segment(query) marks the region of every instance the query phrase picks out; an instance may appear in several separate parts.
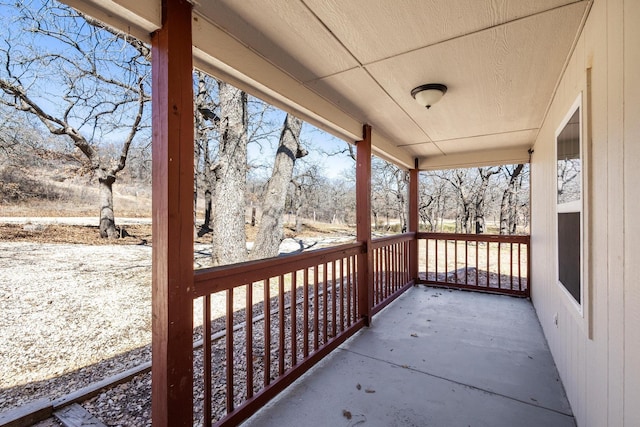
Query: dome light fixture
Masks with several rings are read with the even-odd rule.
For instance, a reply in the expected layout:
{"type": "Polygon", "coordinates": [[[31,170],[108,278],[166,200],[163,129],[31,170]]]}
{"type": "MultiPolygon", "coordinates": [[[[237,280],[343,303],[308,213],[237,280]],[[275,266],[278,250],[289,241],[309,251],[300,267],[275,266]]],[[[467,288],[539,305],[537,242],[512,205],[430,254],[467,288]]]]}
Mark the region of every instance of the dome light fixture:
{"type": "Polygon", "coordinates": [[[447,91],[447,86],[443,84],[435,83],[431,83],[429,84],[425,84],[414,88],[411,92],[412,97],[421,105],[429,109],[431,106],[439,101],[447,91]]]}

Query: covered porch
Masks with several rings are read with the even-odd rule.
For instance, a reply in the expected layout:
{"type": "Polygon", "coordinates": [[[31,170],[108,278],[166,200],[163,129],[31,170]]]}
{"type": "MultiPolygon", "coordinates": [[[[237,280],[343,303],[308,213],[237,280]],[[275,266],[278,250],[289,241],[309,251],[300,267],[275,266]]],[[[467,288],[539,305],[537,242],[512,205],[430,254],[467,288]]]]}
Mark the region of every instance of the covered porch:
{"type": "MultiPolygon", "coordinates": [[[[367,377],[343,390],[385,400],[376,409],[393,413],[408,399],[420,407],[421,395],[401,388],[399,395],[387,394],[376,371],[394,374],[393,384],[429,384],[447,402],[427,404],[428,415],[411,411],[409,422],[423,424],[422,416],[441,416],[442,424],[471,420],[476,409],[492,426],[505,411],[511,424],[539,420],[550,425],[573,425],[572,416],[533,310],[528,305],[530,336],[523,342],[524,330],[504,331],[518,323],[483,314],[491,323],[484,329],[464,331],[464,322],[479,324],[477,319],[449,318],[455,331],[439,333],[445,341],[427,341],[437,314],[450,317],[455,304],[443,304],[442,311],[412,307],[411,325],[421,319],[426,323],[403,339],[408,359],[387,359],[381,355],[397,332],[406,302],[446,301],[449,293],[412,287],[422,282],[453,282],[460,287],[472,286],[467,268],[460,282],[456,240],[453,280],[447,265],[448,240],[443,245],[445,260],[431,272],[428,259],[422,270],[418,221],[418,176],[419,170],[526,162],[593,2],[554,0],[534,5],[512,2],[500,9],[490,2],[435,2],[430,6],[376,2],[377,8],[365,2],[268,2],[267,6],[228,2],[67,0],[70,4],[153,44],[153,390],[152,419],[156,426],[185,426],[194,424],[194,405],[203,409],[197,423],[238,425],[337,348],[341,349],[317,370],[348,370],[366,360],[373,364],[359,372],[367,377]],[[240,87],[357,146],[357,243],[312,253],[197,271],[193,271],[193,66],[240,87]],[[371,156],[375,154],[410,171],[408,233],[378,242],[371,235],[371,156]],[[227,308],[224,348],[214,347],[210,333],[204,333],[202,354],[193,351],[193,301],[202,298],[204,331],[212,331],[211,303],[221,295],[227,308]],[[444,81],[450,88],[441,104],[427,111],[410,97],[412,87],[444,81]],[[263,296],[262,340],[253,339],[255,286],[263,296]],[[237,332],[235,304],[245,297],[244,330],[237,332]],[[213,376],[224,376],[224,388],[212,388],[213,376]],[[224,402],[223,414],[213,414],[220,399],[224,402]],[[402,298],[389,311],[381,311],[397,298],[402,298]],[[195,384],[203,384],[202,393],[194,393],[195,384]],[[455,357],[474,356],[473,363],[455,357]],[[463,413],[457,403],[470,407],[463,413]],[[494,344],[504,351],[493,353],[494,344]],[[536,386],[522,388],[530,380],[536,386]]],[[[530,287],[528,269],[528,242],[498,241],[511,247],[510,257],[494,274],[500,288],[508,286],[511,292],[528,294],[530,287]]],[[[333,406],[332,419],[354,424],[366,411],[355,406],[365,401],[353,401],[354,407],[333,406]]],[[[318,399],[337,405],[338,395],[307,396],[303,404],[314,406],[318,399]]],[[[460,295],[464,298],[486,298],[490,307],[504,297],[460,295]]],[[[281,417],[264,411],[255,425],[281,417]]],[[[487,265],[485,291],[493,290],[487,265]]],[[[296,406],[291,394],[280,403],[296,406]]],[[[325,423],[311,413],[305,421],[325,423]]],[[[478,283],[480,266],[476,257],[475,277],[478,283]]],[[[474,242],[477,257],[482,242],[474,242]]],[[[382,415],[372,412],[370,422],[382,415]]]]}

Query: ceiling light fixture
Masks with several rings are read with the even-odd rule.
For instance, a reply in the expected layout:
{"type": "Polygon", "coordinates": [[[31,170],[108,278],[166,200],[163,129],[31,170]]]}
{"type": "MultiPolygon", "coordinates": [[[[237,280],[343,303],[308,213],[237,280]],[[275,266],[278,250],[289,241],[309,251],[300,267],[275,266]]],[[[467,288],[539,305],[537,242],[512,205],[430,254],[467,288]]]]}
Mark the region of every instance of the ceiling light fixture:
{"type": "Polygon", "coordinates": [[[412,97],[421,105],[429,109],[431,106],[439,101],[447,91],[447,87],[443,84],[435,83],[425,84],[414,88],[411,92],[412,97]]]}

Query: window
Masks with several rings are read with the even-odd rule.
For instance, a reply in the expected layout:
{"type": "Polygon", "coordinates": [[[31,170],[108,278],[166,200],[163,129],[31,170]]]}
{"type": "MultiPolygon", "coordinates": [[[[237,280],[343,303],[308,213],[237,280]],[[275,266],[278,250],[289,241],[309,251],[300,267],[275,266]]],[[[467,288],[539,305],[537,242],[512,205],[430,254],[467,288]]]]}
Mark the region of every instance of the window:
{"type": "Polygon", "coordinates": [[[557,249],[558,281],[579,306],[582,307],[583,291],[582,269],[583,223],[582,207],[583,203],[583,170],[581,112],[581,97],[579,97],[556,133],[557,185],[557,249]]]}

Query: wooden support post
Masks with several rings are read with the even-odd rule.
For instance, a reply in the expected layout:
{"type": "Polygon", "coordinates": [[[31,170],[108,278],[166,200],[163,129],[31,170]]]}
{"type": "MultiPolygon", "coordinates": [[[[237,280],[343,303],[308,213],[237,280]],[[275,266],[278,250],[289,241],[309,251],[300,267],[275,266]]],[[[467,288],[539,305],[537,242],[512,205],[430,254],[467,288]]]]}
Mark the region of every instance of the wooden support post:
{"type": "Polygon", "coordinates": [[[153,216],[152,283],[152,422],[155,427],[193,426],[193,243],[193,181],[194,177],[193,158],[194,131],[192,73],[191,4],[186,0],[162,0],[162,27],[152,35],[152,72],[153,176],[152,203],[153,216]]]}
{"type": "Polygon", "coordinates": [[[410,170],[409,185],[409,204],[408,227],[408,231],[411,232],[416,233],[416,237],[410,242],[409,251],[409,270],[411,279],[417,282],[418,276],[418,244],[417,235],[419,227],[419,176],[418,161],[416,158],[414,169],[410,170]]]}
{"type": "Polygon", "coordinates": [[[357,228],[357,241],[366,244],[366,253],[358,256],[358,304],[360,316],[364,321],[366,327],[370,325],[373,302],[373,252],[371,244],[371,128],[368,124],[363,126],[363,139],[356,144],[357,151],[356,180],[356,206],[357,228]]]}

